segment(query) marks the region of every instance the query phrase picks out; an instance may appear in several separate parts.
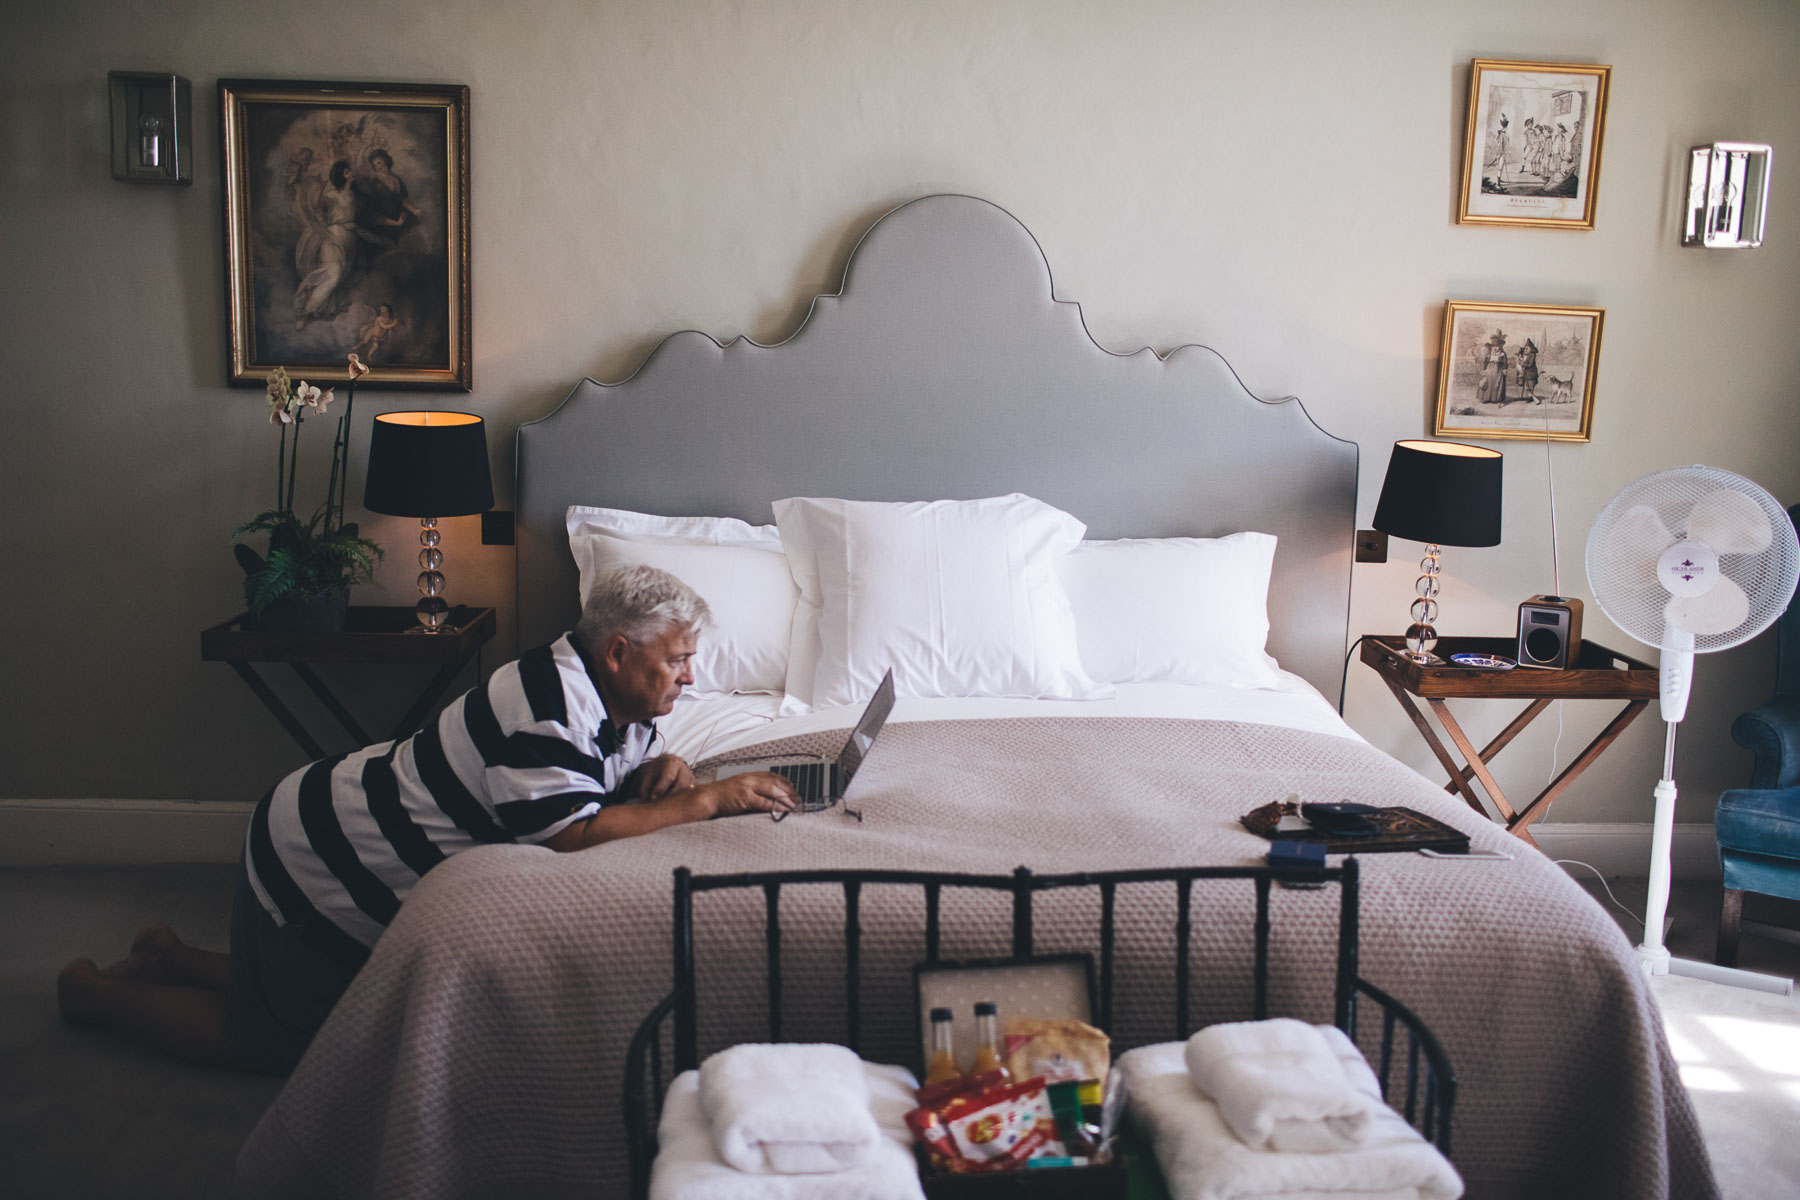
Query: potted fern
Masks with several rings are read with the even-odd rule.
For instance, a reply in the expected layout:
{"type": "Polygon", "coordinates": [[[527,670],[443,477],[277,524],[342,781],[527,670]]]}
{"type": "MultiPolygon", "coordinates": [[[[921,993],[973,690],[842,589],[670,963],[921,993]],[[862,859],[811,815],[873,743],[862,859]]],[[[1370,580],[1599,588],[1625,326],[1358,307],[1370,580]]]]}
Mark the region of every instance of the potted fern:
{"type": "Polygon", "coordinates": [[[269,631],[341,631],[346,625],[349,586],[370,581],[383,552],[372,540],[359,536],[356,524],[344,521],[351,416],[356,379],[369,369],[353,354],[349,356],[347,400],[337,422],[326,500],[304,521],[294,511],[300,432],[309,416],[326,417],[336,389],[322,391],[302,380],[295,384],[280,366],[269,374],[266,391],[270,423],[279,427],[276,506],[239,525],[231,534],[234,540],[246,534],[267,534],[267,551],[261,554],[241,541],[234,545],[234,554],[244,571],[245,628],[269,631]]]}

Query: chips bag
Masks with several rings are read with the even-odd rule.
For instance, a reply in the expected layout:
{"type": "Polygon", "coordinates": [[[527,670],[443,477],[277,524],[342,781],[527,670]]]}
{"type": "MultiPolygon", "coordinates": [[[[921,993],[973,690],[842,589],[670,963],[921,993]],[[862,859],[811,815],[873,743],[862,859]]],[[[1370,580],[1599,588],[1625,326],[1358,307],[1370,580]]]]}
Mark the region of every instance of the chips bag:
{"type": "Polygon", "coordinates": [[[1013,1018],[1006,1021],[1005,1038],[1009,1069],[1015,1079],[1041,1077],[1052,1082],[1060,1080],[1106,1080],[1110,1065],[1110,1041],[1105,1033],[1081,1021],[1064,1019],[1013,1018]]]}

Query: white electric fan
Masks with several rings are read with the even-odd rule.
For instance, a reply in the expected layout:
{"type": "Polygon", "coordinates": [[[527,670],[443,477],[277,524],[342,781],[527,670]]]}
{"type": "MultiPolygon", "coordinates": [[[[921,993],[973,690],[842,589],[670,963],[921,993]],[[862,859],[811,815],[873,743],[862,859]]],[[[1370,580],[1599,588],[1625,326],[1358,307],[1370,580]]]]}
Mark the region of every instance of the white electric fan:
{"type": "Polygon", "coordinates": [[[1588,538],[1586,558],[1589,583],[1599,607],[1625,633],[1660,650],[1660,706],[1667,729],[1662,777],[1656,786],[1652,851],[1643,943],[1637,948],[1651,974],[1673,973],[1783,993],[1791,992],[1792,981],[1672,957],[1662,941],[1670,883],[1670,852],[1676,789],[1674,778],[1676,731],[1685,714],[1696,652],[1718,651],[1738,645],[1764,631],[1785,612],[1800,576],[1800,541],[1784,508],[1757,484],[1724,470],[1697,465],[1654,472],[1626,486],[1599,514],[1588,538]]]}

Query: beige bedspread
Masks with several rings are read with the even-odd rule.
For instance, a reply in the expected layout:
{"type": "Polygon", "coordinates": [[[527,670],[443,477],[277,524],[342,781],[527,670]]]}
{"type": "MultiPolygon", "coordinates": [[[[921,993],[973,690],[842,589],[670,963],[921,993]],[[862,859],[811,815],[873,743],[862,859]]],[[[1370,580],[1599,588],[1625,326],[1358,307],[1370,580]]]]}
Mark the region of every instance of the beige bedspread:
{"type": "MultiPolygon", "coordinates": [[[[1471,832],[1475,845],[1513,850],[1514,861],[1441,861],[1404,853],[1364,856],[1362,975],[1412,1006],[1444,1042],[1460,1079],[1453,1158],[1476,1196],[1686,1199],[1717,1195],[1697,1125],[1632,950],[1615,925],[1563,872],[1393,760],[1360,742],[1260,725],[1208,721],[1030,718],[890,725],[855,787],[863,824],[831,811],[775,823],[759,816],[709,822],[567,856],[525,847],[488,847],[453,857],[417,888],[241,1154],[240,1177],[251,1196],[622,1196],[621,1078],[625,1046],[637,1022],[670,987],[670,872],[852,867],[1004,872],[1022,864],[1041,871],[1252,863],[1267,849],[1234,818],[1271,798],[1352,799],[1430,811],[1471,832]]],[[[743,1014],[761,1008],[760,895],[701,897],[701,1051],[767,1033],[743,1014]]],[[[821,888],[784,892],[786,1038],[842,1037],[841,902],[821,888]]],[[[908,966],[921,957],[919,904],[869,887],[863,897],[866,1057],[905,1061],[913,1036],[908,966]]],[[[1120,894],[1119,1047],[1170,1039],[1173,891],[1120,894]]],[[[1275,891],[1271,1010],[1329,1021],[1336,893],[1275,891]]],[[[1250,890],[1236,880],[1197,891],[1194,938],[1197,1022],[1247,1016],[1250,890]]],[[[945,902],[945,954],[966,957],[1006,952],[1006,901],[945,902]]],[[[1093,910],[1039,898],[1037,951],[1090,947],[1096,934],[1093,910]]],[[[1368,1012],[1361,1033],[1366,1047],[1379,1022],[1368,1012]]]]}

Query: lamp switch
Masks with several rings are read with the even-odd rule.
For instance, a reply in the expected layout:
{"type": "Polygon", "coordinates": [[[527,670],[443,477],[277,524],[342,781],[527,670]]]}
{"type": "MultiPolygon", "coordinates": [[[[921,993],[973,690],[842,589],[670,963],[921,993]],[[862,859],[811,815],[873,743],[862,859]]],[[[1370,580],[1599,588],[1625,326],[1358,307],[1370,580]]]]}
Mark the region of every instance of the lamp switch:
{"type": "Polygon", "coordinates": [[[1388,558],[1388,535],[1378,530],[1357,530],[1355,548],[1355,563],[1385,563],[1388,558]]]}
{"type": "Polygon", "coordinates": [[[481,514],[481,544],[486,545],[515,545],[515,513],[511,510],[489,510],[481,514]]]}

